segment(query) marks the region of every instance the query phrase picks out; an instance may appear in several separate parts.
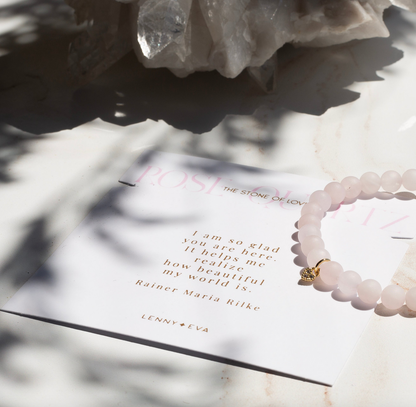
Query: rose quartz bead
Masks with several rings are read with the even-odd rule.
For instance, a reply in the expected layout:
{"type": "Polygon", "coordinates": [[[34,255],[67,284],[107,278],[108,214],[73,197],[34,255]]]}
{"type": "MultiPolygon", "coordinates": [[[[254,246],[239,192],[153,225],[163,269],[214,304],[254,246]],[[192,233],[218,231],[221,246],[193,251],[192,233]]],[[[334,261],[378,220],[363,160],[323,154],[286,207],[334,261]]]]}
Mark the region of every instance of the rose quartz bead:
{"type": "Polygon", "coordinates": [[[357,178],[353,176],[349,176],[345,178],[341,181],[341,185],[345,188],[346,192],[346,198],[353,199],[355,198],[361,193],[362,187],[361,181],[357,178]]]}
{"type": "Polygon", "coordinates": [[[339,276],[340,276],[343,271],[343,269],[341,265],[337,262],[333,261],[328,261],[330,262],[325,262],[320,265],[320,276],[322,280],[325,284],[332,285],[334,285],[338,283],[339,276]]]}
{"type": "Polygon", "coordinates": [[[315,267],[318,262],[323,259],[331,259],[330,255],[328,251],[324,249],[312,249],[307,256],[307,262],[309,267],[315,267]]]}
{"type": "Polygon", "coordinates": [[[413,287],[407,291],[405,298],[406,300],[406,304],[409,309],[413,311],[416,311],[416,287],[413,287]]]}
{"type": "Polygon", "coordinates": [[[314,249],[323,249],[325,246],[324,242],[321,237],[315,235],[311,235],[304,238],[301,244],[301,249],[304,255],[307,256],[310,251],[314,249]]]}
{"type": "Polygon", "coordinates": [[[325,186],[324,191],[328,193],[331,196],[332,204],[336,205],[340,203],[344,200],[346,192],[344,187],[338,182],[331,182],[325,186]]]}
{"type": "Polygon", "coordinates": [[[323,210],[324,212],[328,210],[330,207],[332,202],[331,197],[328,193],[322,190],[317,190],[311,194],[310,199],[309,197],[309,202],[314,202],[318,204],[323,210]]]}
{"type": "Polygon", "coordinates": [[[360,299],[365,303],[372,304],[378,301],[381,295],[382,289],[381,285],[377,281],[373,279],[368,279],[361,282],[357,287],[357,293],[360,299]]]}
{"type": "Polygon", "coordinates": [[[396,285],[389,285],[382,290],[381,296],[381,300],[384,306],[389,309],[397,309],[401,307],[404,303],[406,294],[403,288],[396,285]]]}
{"type": "Polygon", "coordinates": [[[324,212],[320,205],[314,202],[313,202],[303,205],[301,212],[301,215],[310,214],[312,214],[316,216],[321,219],[323,218],[324,214],[324,212]]]}
{"type": "Polygon", "coordinates": [[[402,183],[402,178],[399,173],[393,170],[389,170],[391,171],[386,171],[381,177],[381,184],[384,190],[388,192],[396,192],[400,187],[402,183]]]}
{"type": "Polygon", "coordinates": [[[351,295],[356,294],[357,290],[357,286],[362,282],[362,280],[359,274],[354,271],[350,270],[343,272],[339,277],[338,282],[338,287],[340,291],[347,295],[351,295]]]}
{"type": "Polygon", "coordinates": [[[416,189],[416,169],[409,169],[403,174],[402,179],[403,185],[407,190],[411,191],[415,191],[416,189]]]}
{"type": "Polygon", "coordinates": [[[321,232],[320,229],[315,226],[311,224],[308,224],[299,229],[298,234],[298,239],[301,244],[303,240],[303,239],[311,235],[321,236],[321,232]]]}
{"type": "Polygon", "coordinates": [[[302,216],[301,217],[298,222],[298,228],[300,228],[307,224],[312,224],[320,228],[321,226],[321,219],[314,215],[309,213],[302,216]]]}
{"type": "Polygon", "coordinates": [[[362,189],[364,193],[369,194],[374,194],[380,189],[381,183],[381,179],[379,175],[373,172],[366,172],[361,176],[360,180],[362,184],[362,189]]]}

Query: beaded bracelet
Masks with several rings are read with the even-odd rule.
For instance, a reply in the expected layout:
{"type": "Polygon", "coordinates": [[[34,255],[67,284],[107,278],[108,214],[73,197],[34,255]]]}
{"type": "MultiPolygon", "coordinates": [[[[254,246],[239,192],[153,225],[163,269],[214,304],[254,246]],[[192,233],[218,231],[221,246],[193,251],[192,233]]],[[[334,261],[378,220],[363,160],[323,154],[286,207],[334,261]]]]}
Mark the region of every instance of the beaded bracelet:
{"type": "Polygon", "coordinates": [[[402,186],[410,191],[416,191],[416,169],[410,169],[401,176],[397,171],[387,171],[380,177],[373,172],[368,172],[362,175],[360,179],[350,176],[343,179],[340,183],[334,182],[327,184],[324,190],[318,190],[311,194],[309,202],[303,206],[298,224],[298,239],[301,244],[301,249],[307,258],[308,267],[301,274],[301,279],[305,281],[312,281],[319,276],[325,284],[333,286],[338,285],[339,290],[346,295],[351,296],[357,295],[364,303],[375,304],[380,298],[384,306],[389,309],[398,309],[405,303],[410,310],[416,311],[416,286],[406,292],[399,285],[390,285],[383,289],[379,283],[373,279],[362,280],[357,272],[350,270],[344,272],[342,266],[331,258],[321,237],[321,220],[331,206],[341,204],[345,198],[354,199],[362,192],[369,195],[374,195],[382,187],[384,191],[394,193],[402,186]]]}

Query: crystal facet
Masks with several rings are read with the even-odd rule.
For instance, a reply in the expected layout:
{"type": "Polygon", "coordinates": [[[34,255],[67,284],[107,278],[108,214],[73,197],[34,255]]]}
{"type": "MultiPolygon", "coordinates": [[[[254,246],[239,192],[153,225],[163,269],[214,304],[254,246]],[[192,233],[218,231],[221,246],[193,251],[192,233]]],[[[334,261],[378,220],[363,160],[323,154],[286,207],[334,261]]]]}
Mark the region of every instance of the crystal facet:
{"type": "Polygon", "coordinates": [[[140,4],[137,23],[137,40],[145,57],[151,59],[157,54],[171,44],[175,43],[177,55],[182,61],[186,58],[187,48],[185,38],[192,0],[142,0],[140,4]]]}

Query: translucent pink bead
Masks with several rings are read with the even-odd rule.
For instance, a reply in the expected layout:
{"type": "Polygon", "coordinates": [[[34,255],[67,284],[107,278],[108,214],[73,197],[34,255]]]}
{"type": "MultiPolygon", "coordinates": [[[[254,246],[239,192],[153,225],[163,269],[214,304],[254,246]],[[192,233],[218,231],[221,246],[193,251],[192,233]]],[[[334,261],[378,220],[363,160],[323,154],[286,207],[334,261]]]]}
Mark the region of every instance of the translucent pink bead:
{"type": "Polygon", "coordinates": [[[372,304],[378,301],[381,295],[382,289],[381,285],[376,280],[372,279],[368,279],[361,282],[357,287],[357,293],[360,299],[365,303],[372,304]]]}
{"type": "Polygon", "coordinates": [[[304,253],[306,257],[310,251],[314,249],[323,249],[325,246],[324,242],[321,237],[315,235],[311,235],[304,238],[301,244],[301,249],[303,253],[304,253]]]}
{"type": "Polygon", "coordinates": [[[362,282],[362,280],[359,274],[354,271],[350,270],[343,272],[339,277],[338,282],[338,287],[340,291],[347,295],[352,295],[356,294],[358,285],[362,282]]]}
{"type": "Polygon", "coordinates": [[[301,217],[298,222],[298,228],[300,228],[307,224],[312,224],[320,228],[321,226],[321,219],[316,216],[310,213],[302,216],[301,217]]]}
{"type": "Polygon", "coordinates": [[[416,287],[413,287],[407,291],[405,298],[406,300],[406,304],[409,309],[413,311],[416,311],[416,287]]]}
{"type": "Polygon", "coordinates": [[[320,228],[318,228],[315,226],[311,224],[308,224],[299,229],[298,235],[298,239],[301,244],[303,240],[303,239],[311,235],[321,236],[321,233],[320,228]]]}
{"type": "Polygon", "coordinates": [[[345,198],[345,196],[346,192],[344,187],[338,182],[331,182],[325,186],[324,191],[328,193],[331,197],[332,203],[336,205],[342,202],[345,198]]]}
{"type": "Polygon", "coordinates": [[[333,261],[328,261],[330,262],[325,262],[320,265],[320,276],[322,280],[325,284],[332,285],[334,285],[338,283],[339,277],[343,271],[343,269],[341,265],[337,262],[333,261]]]}
{"type": "Polygon", "coordinates": [[[388,192],[395,192],[399,189],[402,184],[402,179],[401,175],[397,172],[393,170],[389,170],[391,171],[386,171],[381,177],[381,184],[384,190],[388,192]]]}
{"type": "Polygon", "coordinates": [[[324,249],[312,249],[307,256],[307,262],[309,267],[315,267],[318,262],[323,259],[331,259],[330,255],[328,251],[324,249]]]}
{"type": "Polygon", "coordinates": [[[407,190],[411,191],[415,191],[416,189],[416,169],[409,169],[403,174],[402,179],[403,185],[407,190]]]}
{"type": "Polygon", "coordinates": [[[323,218],[324,214],[324,212],[320,205],[314,202],[313,202],[303,205],[301,212],[301,215],[304,215],[309,213],[314,215],[321,219],[323,218]]]}
{"type": "Polygon", "coordinates": [[[403,288],[396,285],[389,285],[382,290],[381,296],[381,300],[384,306],[389,309],[397,309],[401,307],[404,303],[406,294],[403,288]]]}
{"type": "Polygon", "coordinates": [[[362,189],[364,193],[369,194],[374,194],[380,189],[381,183],[381,179],[379,175],[373,172],[367,172],[361,176],[360,180],[362,184],[362,189]]]}
{"type": "Polygon", "coordinates": [[[361,181],[357,178],[353,176],[349,176],[345,178],[341,181],[341,185],[345,188],[346,192],[346,198],[353,199],[355,198],[361,193],[362,187],[361,181]]]}
{"type": "Polygon", "coordinates": [[[322,190],[317,190],[311,194],[310,199],[309,197],[309,202],[314,202],[318,204],[322,208],[324,212],[328,210],[330,207],[332,203],[331,196],[326,192],[322,190]]]}

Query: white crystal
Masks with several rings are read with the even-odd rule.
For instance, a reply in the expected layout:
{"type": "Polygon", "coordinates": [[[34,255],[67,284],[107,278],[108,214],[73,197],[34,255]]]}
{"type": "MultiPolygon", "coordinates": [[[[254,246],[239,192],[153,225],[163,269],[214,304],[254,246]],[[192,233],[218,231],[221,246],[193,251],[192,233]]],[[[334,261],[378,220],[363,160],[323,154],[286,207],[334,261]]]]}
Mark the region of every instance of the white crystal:
{"type": "MultiPolygon", "coordinates": [[[[98,20],[105,29],[103,37],[102,28],[90,37],[97,42],[102,37],[110,50],[115,37],[122,43],[127,43],[122,38],[125,23],[130,25],[133,47],[139,60],[148,68],[166,67],[176,75],[182,77],[196,71],[216,70],[226,77],[234,78],[246,67],[256,81],[269,91],[273,89],[276,76],[276,51],[288,42],[298,46],[320,47],[343,43],[356,39],[376,37],[387,37],[389,33],[383,21],[383,11],[392,5],[416,11],[416,0],[143,0],[65,0],[76,10],[78,21],[89,20],[94,27],[98,20]],[[130,14],[130,22],[120,19],[115,5],[127,7],[130,14]],[[107,19],[107,26],[102,24],[107,19]]],[[[82,67],[83,71],[91,69],[86,62],[82,67]]]]}
{"type": "Polygon", "coordinates": [[[342,43],[355,39],[361,39],[373,37],[387,37],[389,34],[382,17],[384,9],[394,4],[403,8],[416,9],[416,0],[342,0],[336,1],[288,0],[141,0],[133,3],[132,29],[138,32],[138,41],[133,46],[141,62],[148,68],[166,67],[179,76],[185,76],[195,71],[216,70],[226,77],[236,77],[245,67],[252,67],[252,75],[263,83],[270,82],[273,75],[270,68],[271,58],[280,47],[287,43],[305,46],[319,47],[342,43]],[[168,10],[168,4],[171,14],[168,21],[180,20],[178,36],[174,38],[170,32],[169,23],[161,21],[159,9],[168,10]],[[160,44],[155,44],[154,38],[165,38],[160,44]],[[183,16],[185,9],[189,10],[187,18],[183,16]],[[267,62],[263,69],[257,69],[267,62]],[[260,79],[264,73],[266,78],[260,79]]]}
{"type": "Polygon", "coordinates": [[[189,18],[192,0],[142,0],[139,4],[139,9],[137,25],[137,40],[145,57],[151,59],[172,43],[176,43],[176,54],[182,62],[186,57],[187,49],[185,36],[189,18]]]}

